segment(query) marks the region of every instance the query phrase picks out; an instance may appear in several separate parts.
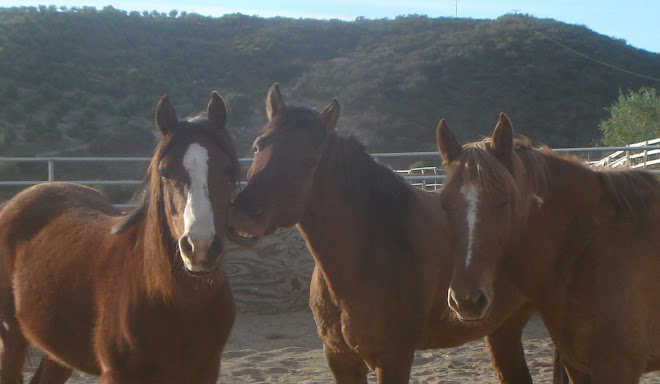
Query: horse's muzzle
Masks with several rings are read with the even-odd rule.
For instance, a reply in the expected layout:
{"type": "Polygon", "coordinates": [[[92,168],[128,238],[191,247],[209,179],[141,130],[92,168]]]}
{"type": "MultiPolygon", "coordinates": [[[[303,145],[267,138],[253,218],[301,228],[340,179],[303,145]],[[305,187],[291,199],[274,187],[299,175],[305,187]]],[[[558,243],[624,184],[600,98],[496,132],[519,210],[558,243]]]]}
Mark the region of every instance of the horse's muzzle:
{"type": "Polygon", "coordinates": [[[491,301],[488,294],[483,289],[479,289],[459,294],[454,290],[450,288],[448,292],[448,305],[456,314],[461,321],[474,322],[484,321],[489,315],[491,307],[491,301]]]}
{"type": "Polygon", "coordinates": [[[179,240],[179,248],[184,265],[188,272],[193,275],[205,275],[217,270],[222,261],[223,255],[223,248],[222,239],[216,235],[208,246],[196,245],[189,236],[184,235],[179,240]]]}

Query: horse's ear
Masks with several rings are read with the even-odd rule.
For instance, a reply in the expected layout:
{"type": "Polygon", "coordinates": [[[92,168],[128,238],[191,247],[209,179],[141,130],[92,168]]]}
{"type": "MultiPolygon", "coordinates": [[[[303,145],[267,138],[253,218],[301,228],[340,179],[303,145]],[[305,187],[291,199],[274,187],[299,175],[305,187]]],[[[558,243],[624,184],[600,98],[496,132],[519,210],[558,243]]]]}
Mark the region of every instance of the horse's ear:
{"type": "Polygon", "coordinates": [[[496,156],[503,161],[508,161],[511,157],[513,149],[513,129],[512,124],[508,117],[504,113],[500,113],[498,122],[494,130],[492,140],[492,148],[496,156]]]}
{"type": "Polygon", "coordinates": [[[225,103],[223,99],[218,92],[214,91],[208,104],[207,109],[207,116],[210,121],[216,124],[217,128],[221,129],[225,128],[226,123],[227,119],[227,112],[225,103]]]}
{"type": "Polygon", "coordinates": [[[164,136],[169,132],[175,130],[178,126],[178,120],[176,112],[174,108],[170,102],[168,96],[164,95],[160,100],[157,106],[156,110],[156,114],[155,118],[157,127],[164,136]]]}
{"type": "Polygon", "coordinates": [[[441,119],[436,129],[436,139],[439,153],[446,164],[449,164],[456,160],[462,152],[463,148],[458,141],[453,132],[449,128],[445,120],[446,119],[441,119]]]}
{"type": "Polygon", "coordinates": [[[327,135],[335,129],[338,121],[340,110],[340,104],[337,98],[333,98],[332,102],[322,110],[320,114],[320,118],[326,134],[327,135]]]}
{"type": "Polygon", "coordinates": [[[280,113],[286,108],[286,106],[281,95],[278,83],[274,83],[271,87],[268,92],[266,106],[267,115],[270,122],[280,113]]]}

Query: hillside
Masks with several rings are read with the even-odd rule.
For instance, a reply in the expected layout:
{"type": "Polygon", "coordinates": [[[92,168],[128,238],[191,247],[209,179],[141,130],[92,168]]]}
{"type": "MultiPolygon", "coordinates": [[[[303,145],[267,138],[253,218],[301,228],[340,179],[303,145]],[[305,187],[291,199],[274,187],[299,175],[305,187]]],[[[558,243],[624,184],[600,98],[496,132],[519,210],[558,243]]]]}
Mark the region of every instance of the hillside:
{"type": "Polygon", "coordinates": [[[498,112],[506,111],[519,131],[552,146],[592,145],[599,137],[597,123],[608,115],[604,109],[616,100],[619,89],[637,89],[642,86],[657,87],[657,83],[604,66],[576,54],[566,47],[617,67],[656,78],[660,78],[660,55],[629,47],[625,42],[600,35],[584,27],[521,15],[506,15],[494,21],[429,17],[412,15],[391,20],[357,20],[353,22],[279,18],[266,19],[235,14],[216,18],[184,13],[126,12],[114,9],[38,7],[0,8],[0,155],[67,154],[94,155],[149,155],[153,146],[153,109],[159,96],[168,93],[181,116],[202,110],[212,90],[217,90],[226,98],[230,111],[229,129],[235,134],[241,155],[247,155],[252,141],[264,121],[264,98],[271,83],[280,82],[287,101],[321,108],[337,95],[343,106],[340,127],[361,137],[372,151],[434,150],[434,127],[443,116],[463,140],[475,140],[493,127],[498,112]]]}

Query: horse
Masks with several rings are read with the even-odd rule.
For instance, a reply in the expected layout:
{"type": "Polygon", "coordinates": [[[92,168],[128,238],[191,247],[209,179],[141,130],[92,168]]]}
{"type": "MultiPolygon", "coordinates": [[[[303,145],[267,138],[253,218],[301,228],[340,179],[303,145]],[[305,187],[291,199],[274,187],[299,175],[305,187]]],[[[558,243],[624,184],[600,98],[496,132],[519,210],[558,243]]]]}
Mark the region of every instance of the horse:
{"type": "Polygon", "coordinates": [[[156,125],[162,135],[151,160],[134,210],[127,215],[118,209],[97,190],[73,183],[53,182],[36,185],[21,192],[6,203],[0,212],[0,315],[1,321],[0,384],[22,383],[22,370],[29,342],[45,353],[30,383],[65,383],[74,369],[99,376],[101,384],[166,383],[217,383],[221,354],[234,321],[235,306],[223,265],[226,243],[227,214],[240,172],[234,145],[226,128],[226,106],[221,96],[214,91],[205,113],[180,121],[167,96],[160,99],[156,111],[156,125]]]}
{"type": "Polygon", "coordinates": [[[441,211],[439,194],[414,188],[371,157],[355,138],[341,136],[335,132],[340,106],[336,98],[319,113],[309,108],[285,105],[277,83],[268,92],[266,105],[268,122],[254,144],[254,159],[247,176],[248,183],[237,195],[230,210],[228,239],[244,247],[254,246],[264,236],[279,228],[297,226],[312,253],[315,263],[310,290],[310,304],[324,348],[327,363],[337,383],[367,383],[368,369],[375,370],[379,383],[408,383],[415,350],[454,347],[485,336],[494,367],[502,383],[532,383],[521,341],[521,332],[534,310],[513,286],[503,279],[496,287],[501,299],[494,306],[493,315],[487,323],[465,324],[457,320],[449,309],[445,298],[451,275],[450,244],[446,219],[436,213],[441,211]]]}
{"type": "Polygon", "coordinates": [[[534,148],[528,138],[514,138],[512,122],[502,112],[490,138],[461,146],[443,119],[437,126],[438,146],[443,159],[449,166],[449,174],[441,194],[457,246],[454,256],[454,269],[448,296],[450,306],[460,318],[471,322],[488,321],[498,294],[492,284],[505,275],[529,298],[538,310],[560,354],[572,383],[637,383],[643,373],[660,369],[660,280],[657,275],[660,270],[660,182],[651,173],[637,170],[592,170],[575,157],[555,153],[546,147],[534,148]]]}

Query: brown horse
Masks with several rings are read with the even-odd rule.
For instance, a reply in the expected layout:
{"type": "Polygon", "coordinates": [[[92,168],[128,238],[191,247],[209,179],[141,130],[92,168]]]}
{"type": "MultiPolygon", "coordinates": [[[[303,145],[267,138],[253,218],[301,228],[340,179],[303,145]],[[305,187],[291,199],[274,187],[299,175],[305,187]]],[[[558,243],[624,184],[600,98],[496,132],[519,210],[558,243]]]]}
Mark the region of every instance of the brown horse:
{"type": "Polygon", "coordinates": [[[502,113],[491,138],[461,147],[443,119],[439,124],[437,134],[440,151],[449,166],[449,177],[442,192],[445,209],[455,232],[456,249],[453,276],[448,298],[451,306],[462,319],[488,322],[498,298],[493,286],[504,273],[530,298],[539,311],[561,355],[572,382],[588,382],[587,375],[591,376],[591,383],[636,383],[644,372],[660,369],[660,228],[660,182],[649,173],[641,171],[593,171],[575,158],[554,154],[548,148],[533,149],[528,139],[514,139],[511,121],[502,113]]]}
{"type": "Polygon", "coordinates": [[[492,362],[501,381],[507,383],[531,383],[521,343],[521,331],[534,310],[506,280],[499,281],[496,289],[502,299],[494,304],[493,316],[487,323],[465,324],[457,320],[447,306],[446,295],[451,276],[450,243],[445,219],[441,214],[439,195],[414,188],[372,158],[355,139],[342,137],[334,132],[339,115],[339,104],[336,99],[320,113],[306,108],[284,105],[277,83],[270,89],[267,99],[268,123],[254,144],[255,152],[254,162],[248,172],[248,185],[238,194],[230,211],[230,240],[248,247],[277,228],[296,225],[306,240],[315,260],[315,269],[312,277],[310,302],[329,366],[337,383],[366,383],[368,368],[375,370],[379,383],[408,383],[415,349],[454,347],[485,336],[492,362]]]}
{"type": "Polygon", "coordinates": [[[21,384],[21,373],[29,342],[45,352],[31,383],[64,383],[75,369],[99,376],[102,384],[157,383],[216,383],[221,354],[234,320],[235,306],[222,264],[228,210],[239,171],[238,161],[230,136],[225,129],[226,109],[222,98],[214,91],[206,114],[180,122],[167,97],[161,99],[156,110],[156,123],[162,135],[148,169],[140,201],[132,214],[124,215],[96,190],[81,185],[59,182],[38,185],[25,190],[6,203],[0,214],[0,308],[2,349],[0,353],[0,384],[21,384]]]}

